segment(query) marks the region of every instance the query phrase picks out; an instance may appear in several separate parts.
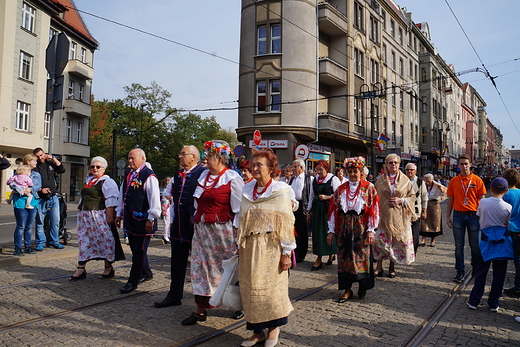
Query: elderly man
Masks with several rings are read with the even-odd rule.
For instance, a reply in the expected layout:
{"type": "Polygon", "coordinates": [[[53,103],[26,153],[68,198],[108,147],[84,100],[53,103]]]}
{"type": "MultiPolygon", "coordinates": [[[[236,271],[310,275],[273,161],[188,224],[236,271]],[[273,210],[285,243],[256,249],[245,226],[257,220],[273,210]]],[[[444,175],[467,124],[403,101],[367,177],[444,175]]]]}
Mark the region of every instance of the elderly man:
{"type": "Polygon", "coordinates": [[[130,171],[126,175],[120,189],[119,205],[116,211],[116,226],[120,228],[122,219],[124,230],[128,235],[129,243],[132,253],[132,265],[128,281],[123,288],[119,289],[121,293],[127,293],[131,292],[137,288],[138,284],[153,278],[152,272],[148,263],[147,250],[150,242],[150,238],[157,230],[157,219],[161,213],[160,193],[158,181],[154,173],[146,164],[146,157],[145,152],[141,149],[137,148],[130,151],[128,155],[128,159],[130,171]]]}
{"type": "Polygon", "coordinates": [[[179,159],[182,169],[178,171],[165,189],[165,195],[168,197],[173,197],[171,208],[171,223],[170,232],[171,254],[171,280],[170,289],[166,297],[163,301],[154,303],[155,307],[159,308],[171,306],[181,305],[181,300],[183,296],[183,290],[189,253],[191,249],[191,244],[194,231],[193,218],[195,212],[194,199],[193,195],[198,185],[199,176],[208,169],[197,164],[200,158],[199,150],[194,146],[184,146],[179,155],[179,159]]]}
{"type": "Polygon", "coordinates": [[[42,148],[34,148],[33,153],[37,158],[37,166],[33,171],[38,172],[41,176],[42,182],[41,189],[37,191],[40,198],[36,218],[36,251],[43,251],[45,244],[56,249],[61,249],[65,248],[59,242],[60,203],[55,193],[59,193],[56,184],[56,174],[61,174],[65,173],[65,169],[61,162],[54,156],[45,153],[42,148]],[[49,215],[49,234],[50,240],[47,240],[44,229],[44,223],[45,215],[49,215]]]}
{"type": "Polygon", "coordinates": [[[419,241],[421,221],[422,220],[426,219],[427,215],[428,197],[427,189],[425,183],[421,178],[416,176],[417,170],[417,166],[413,163],[408,163],[405,168],[405,173],[407,177],[411,180],[413,189],[415,193],[415,212],[417,219],[411,223],[412,225],[413,242],[414,246],[414,251],[417,255],[417,250],[419,245],[419,241]]]}
{"type": "Polygon", "coordinates": [[[296,259],[296,263],[303,262],[308,251],[308,235],[306,217],[308,213],[307,209],[308,207],[310,196],[310,191],[314,177],[309,174],[305,173],[305,165],[303,160],[295,160],[293,163],[293,172],[294,176],[290,180],[289,184],[292,188],[295,194],[295,198],[299,203],[298,210],[294,212],[295,218],[296,239],[297,247],[295,251],[296,259]]]}

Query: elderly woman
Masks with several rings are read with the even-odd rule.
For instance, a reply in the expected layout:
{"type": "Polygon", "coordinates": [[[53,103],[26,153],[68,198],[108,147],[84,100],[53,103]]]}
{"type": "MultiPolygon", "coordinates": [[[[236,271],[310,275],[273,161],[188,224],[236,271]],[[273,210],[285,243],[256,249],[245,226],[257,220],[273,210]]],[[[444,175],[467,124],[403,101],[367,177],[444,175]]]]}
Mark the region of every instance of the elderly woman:
{"type": "Polygon", "coordinates": [[[102,157],[98,156],[91,159],[90,174],[87,178],[85,186],[81,189],[81,198],[78,205],[77,224],[78,248],[78,263],[76,273],[70,277],[71,281],[85,279],[87,274],[86,267],[86,263],[91,260],[104,260],[105,267],[104,271],[98,278],[103,279],[114,277],[114,269],[112,264],[116,260],[124,259],[117,231],[113,226],[115,219],[115,209],[118,204],[119,189],[115,181],[108,176],[104,174],[109,163],[102,157]]]}
{"type": "Polygon", "coordinates": [[[33,198],[30,203],[31,208],[26,208],[28,197],[27,195],[21,195],[17,192],[13,190],[12,197],[12,201],[16,223],[14,234],[14,255],[23,256],[24,254],[34,254],[35,250],[31,247],[32,228],[37,212],[37,206],[39,202],[37,192],[41,187],[41,177],[39,173],[33,170],[37,167],[37,157],[32,154],[26,154],[23,159],[23,164],[31,171],[29,177],[32,181],[32,187],[23,189],[25,194],[32,194],[33,198]],[[22,237],[25,248],[22,250],[22,237]]]}
{"type": "Polygon", "coordinates": [[[316,176],[312,183],[308,208],[307,223],[311,223],[313,247],[313,253],[318,256],[310,271],[315,271],[321,269],[323,265],[322,260],[322,256],[329,255],[326,265],[331,265],[335,257],[337,246],[335,240],[331,245],[327,244],[328,216],[329,200],[332,198],[335,191],[341,184],[337,177],[329,173],[329,165],[327,161],[323,160],[319,160],[315,166],[316,176]]]}
{"type": "Polygon", "coordinates": [[[335,174],[338,179],[339,179],[341,185],[347,182],[349,178],[345,177],[345,170],[343,167],[339,167],[335,170],[335,174]]]}
{"type": "Polygon", "coordinates": [[[396,262],[400,264],[409,264],[415,260],[411,222],[416,219],[414,208],[415,198],[415,194],[410,180],[404,173],[399,170],[400,161],[400,157],[392,152],[385,159],[386,170],[378,179],[375,186],[380,199],[380,223],[377,231],[375,235],[374,254],[374,258],[377,260],[376,277],[381,277],[383,273],[382,261],[387,257],[390,261],[388,278],[394,278],[396,275],[394,267],[396,262]]]}
{"type": "Polygon", "coordinates": [[[171,202],[172,197],[166,189],[169,185],[171,187],[170,183],[172,178],[169,175],[162,180],[160,189],[161,199],[161,216],[163,220],[163,235],[162,240],[163,244],[170,244],[170,236],[171,216],[170,212],[171,202]]]}
{"type": "Polygon", "coordinates": [[[196,307],[192,314],[182,321],[182,325],[193,325],[200,321],[206,321],[207,314],[206,309],[213,307],[208,303],[220,281],[223,270],[222,261],[235,255],[237,249],[235,241],[234,227],[237,226],[243,185],[243,179],[233,170],[229,170],[228,166],[230,161],[231,149],[225,141],[217,140],[205,142],[204,147],[207,160],[207,170],[202,173],[198,180],[199,185],[196,189],[194,195],[196,207],[194,219],[194,233],[192,241],[191,260],[191,275],[192,291],[195,298],[196,307]]]}
{"type": "Polygon", "coordinates": [[[434,180],[434,176],[430,173],[427,173],[423,179],[427,188],[428,200],[426,220],[422,220],[420,234],[422,237],[420,244],[421,246],[425,246],[427,237],[431,238],[430,246],[435,248],[435,238],[443,234],[442,223],[442,213],[440,203],[447,198],[446,194],[447,188],[434,180]]]}
{"type": "Polygon", "coordinates": [[[358,296],[361,300],[365,297],[366,291],[374,287],[374,274],[372,264],[371,246],[374,242],[374,231],[379,223],[379,198],[373,184],[361,178],[365,162],[364,157],[345,158],[345,167],[347,171],[348,181],[340,186],[336,191],[330,203],[329,229],[327,239],[328,244],[332,244],[336,237],[338,248],[338,289],[345,291],[337,301],[343,303],[352,298],[353,294],[351,288],[354,282],[359,282],[358,296]]]}
{"type": "Polygon", "coordinates": [[[240,172],[241,172],[244,183],[245,185],[253,180],[253,176],[251,170],[251,164],[250,160],[245,160],[241,162],[239,168],[240,172]]]}
{"type": "Polygon", "coordinates": [[[253,149],[252,169],[255,180],[244,186],[242,202],[240,210],[240,224],[237,241],[240,247],[239,278],[244,314],[247,321],[247,330],[253,330],[253,336],[243,342],[242,346],[252,346],[261,341],[266,340],[265,346],[274,346],[278,343],[279,327],[288,323],[287,315],[293,310],[288,293],[288,270],[291,264],[291,251],[296,248],[294,232],[294,209],[297,205],[293,190],[285,182],[273,180],[278,167],[278,159],[271,149],[258,151],[253,149]],[[268,329],[267,335],[263,330],[268,329]]]}
{"type": "Polygon", "coordinates": [[[289,164],[286,164],[282,169],[282,176],[280,179],[280,181],[284,182],[288,184],[289,184],[291,179],[293,175],[293,166],[289,164]]]}

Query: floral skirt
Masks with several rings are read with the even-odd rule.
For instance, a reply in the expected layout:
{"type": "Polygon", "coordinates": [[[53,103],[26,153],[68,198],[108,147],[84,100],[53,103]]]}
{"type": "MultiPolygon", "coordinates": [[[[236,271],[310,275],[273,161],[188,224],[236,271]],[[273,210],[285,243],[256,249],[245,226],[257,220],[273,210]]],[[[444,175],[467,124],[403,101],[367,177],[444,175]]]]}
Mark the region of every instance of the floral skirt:
{"type": "Polygon", "coordinates": [[[397,241],[391,236],[389,237],[382,228],[379,228],[375,234],[375,241],[373,249],[374,253],[374,259],[379,260],[387,258],[394,262],[407,265],[415,261],[415,257],[413,240],[411,228],[411,224],[410,223],[406,233],[406,241],[397,241]]]}
{"type": "Polygon", "coordinates": [[[81,261],[87,261],[95,259],[105,259],[109,261],[115,261],[115,240],[111,228],[107,223],[105,210],[78,210],[77,221],[78,251],[79,249],[78,260],[81,261]]]}

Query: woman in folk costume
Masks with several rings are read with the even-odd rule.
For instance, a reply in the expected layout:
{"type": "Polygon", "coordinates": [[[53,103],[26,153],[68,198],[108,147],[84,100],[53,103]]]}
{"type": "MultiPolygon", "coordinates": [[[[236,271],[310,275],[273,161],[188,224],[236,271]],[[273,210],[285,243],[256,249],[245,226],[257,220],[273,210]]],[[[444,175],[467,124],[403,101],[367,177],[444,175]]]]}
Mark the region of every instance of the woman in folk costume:
{"type": "Polygon", "coordinates": [[[434,181],[434,177],[430,172],[424,176],[424,181],[426,185],[428,197],[427,214],[426,220],[422,220],[420,234],[422,238],[420,245],[425,246],[427,237],[431,238],[430,246],[435,247],[435,238],[443,234],[442,223],[442,213],[440,203],[447,198],[446,193],[447,189],[448,188],[434,181]]]}
{"type": "Polygon", "coordinates": [[[415,259],[411,222],[416,219],[414,208],[415,198],[415,194],[410,179],[403,173],[399,169],[401,158],[397,155],[393,153],[388,155],[385,159],[386,172],[378,178],[375,186],[380,200],[380,221],[378,229],[375,235],[374,254],[377,264],[375,276],[380,278],[383,274],[382,262],[387,257],[390,261],[388,278],[394,278],[396,274],[394,267],[395,263],[404,264],[411,264],[415,259]]]}
{"type": "Polygon", "coordinates": [[[373,184],[361,178],[365,164],[365,158],[361,157],[345,158],[345,164],[348,180],[338,188],[330,202],[327,243],[332,244],[336,238],[338,247],[338,289],[345,291],[337,302],[342,303],[352,298],[353,294],[351,288],[354,281],[359,283],[358,297],[362,299],[366,296],[366,291],[374,287],[374,273],[372,263],[371,245],[375,242],[374,229],[379,225],[379,198],[373,184]]]}
{"type": "Polygon", "coordinates": [[[324,160],[316,161],[315,170],[317,174],[311,186],[308,208],[307,223],[311,223],[313,252],[317,257],[315,262],[311,268],[311,272],[321,269],[323,265],[322,256],[329,255],[326,265],[332,265],[337,250],[337,246],[335,240],[331,245],[327,245],[328,216],[329,202],[335,191],[341,184],[340,179],[328,172],[330,171],[328,162],[324,160]]]}
{"type": "Polygon", "coordinates": [[[248,330],[253,330],[253,336],[243,342],[242,346],[252,346],[257,343],[265,340],[265,346],[272,347],[278,343],[279,326],[287,324],[289,313],[293,310],[288,293],[288,270],[291,264],[291,251],[296,248],[294,232],[294,217],[293,212],[298,206],[294,193],[290,186],[283,182],[274,180],[275,175],[278,170],[278,159],[271,149],[258,151],[253,149],[252,173],[255,180],[244,186],[242,202],[240,210],[240,223],[237,240],[240,248],[239,265],[239,281],[244,313],[248,330]]]}
{"type": "Polygon", "coordinates": [[[196,209],[194,220],[194,233],[192,241],[191,260],[191,275],[192,291],[195,297],[196,308],[191,316],[182,321],[182,325],[192,325],[200,321],[205,321],[207,316],[206,309],[211,307],[209,300],[215,291],[220,281],[223,270],[222,261],[231,258],[236,252],[235,234],[234,230],[237,224],[243,185],[243,180],[238,173],[228,168],[231,153],[231,149],[225,141],[213,140],[205,143],[204,148],[206,154],[208,170],[202,173],[198,180],[198,185],[194,194],[196,209]]]}

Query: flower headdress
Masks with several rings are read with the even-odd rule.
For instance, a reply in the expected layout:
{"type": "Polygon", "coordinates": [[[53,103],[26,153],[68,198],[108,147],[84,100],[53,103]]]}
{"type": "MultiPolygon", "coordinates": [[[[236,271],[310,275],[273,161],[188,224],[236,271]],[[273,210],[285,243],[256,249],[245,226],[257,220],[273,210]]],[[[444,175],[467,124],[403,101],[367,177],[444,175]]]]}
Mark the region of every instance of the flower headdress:
{"type": "Polygon", "coordinates": [[[219,142],[207,141],[204,145],[204,151],[207,153],[213,152],[222,156],[230,156],[231,154],[231,149],[230,147],[219,142]]]}
{"type": "Polygon", "coordinates": [[[361,157],[354,157],[346,158],[344,161],[344,167],[347,168],[357,168],[361,170],[365,167],[365,158],[360,156],[361,157]]]}

